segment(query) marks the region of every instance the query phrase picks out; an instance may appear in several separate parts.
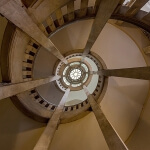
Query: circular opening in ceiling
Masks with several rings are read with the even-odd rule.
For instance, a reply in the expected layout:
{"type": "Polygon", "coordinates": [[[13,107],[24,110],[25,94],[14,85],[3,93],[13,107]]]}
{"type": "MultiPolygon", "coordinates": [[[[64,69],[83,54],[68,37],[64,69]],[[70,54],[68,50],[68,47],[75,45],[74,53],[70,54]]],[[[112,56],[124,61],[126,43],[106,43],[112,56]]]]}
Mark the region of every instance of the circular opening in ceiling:
{"type": "Polygon", "coordinates": [[[81,76],[81,70],[79,69],[73,69],[70,73],[70,78],[73,80],[78,80],[81,76]]]}
{"type": "Polygon", "coordinates": [[[64,84],[68,87],[78,87],[84,84],[87,80],[89,76],[89,69],[86,64],[80,61],[77,61],[69,63],[67,66],[65,66],[63,73],[63,79],[62,79],[64,84]]]}
{"type": "Polygon", "coordinates": [[[101,93],[104,81],[104,77],[95,73],[92,72],[96,72],[99,70],[103,68],[103,67],[97,56],[95,53],[93,53],[94,55],[89,54],[87,57],[86,56],[83,62],[82,59],[82,53],[74,53],[65,57],[68,62],[68,64],[65,64],[61,62],[58,63],[57,66],[55,70],[55,74],[61,77],[59,80],[56,80],[56,83],[58,87],[61,90],[65,92],[68,87],[70,90],[70,92],[65,104],[65,106],[75,105],[82,102],[87,99],[87,97],[84,91],[83,86],[84,85],[86,86],[90,93],[92,93],[96,99],[99,97],[100,93],[101,93]]]}

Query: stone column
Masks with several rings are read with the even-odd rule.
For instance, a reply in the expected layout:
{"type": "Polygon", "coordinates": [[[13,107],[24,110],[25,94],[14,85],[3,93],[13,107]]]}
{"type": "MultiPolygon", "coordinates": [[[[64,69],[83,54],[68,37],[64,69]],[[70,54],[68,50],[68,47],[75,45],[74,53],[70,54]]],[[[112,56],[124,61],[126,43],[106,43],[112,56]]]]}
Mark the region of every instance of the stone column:
{"type": "Polygon", "coordinates": [[[101,75],[108,76],[108,77],[110,76],[121,77],[128,78],[141,79],[146,80],[150,80],[150,67],[139,67],[135,68],[130,68],[116,69],[112,69],[102,70],[97,73],[101,75]]]}
{"type": "Polygon", "coordinates": [[[40,30],[38,26],[32,19],[28,14],[26,11],[26,10],[22,4],[23,3],[19,0],[0,0],[0,13],[4,16],[10,21],[15,24],[15,25],[40,44],[46,49],[49,51],[59,59],[63,61],[63,62],[67,64],[67,60],[62,56],[60,52],[50,40],[50,39],[46,37],[42,31],[40,30]]]}
{"type": "Polygon", "coordinates": [[[84,90],[88,98],[88,100],[94,113],[99,125],[105,139],[108,146],[110,150],[128,150],[128,149],[123,142],[112,126],[107,119],[103,113],[99,105],[94,99],[92,95],[89,92],[86,86],[84,86],[84,90]]]}
{"type": "Polygon", "coordinates": [[[63,110],[65,103],[66,100],[69,94],[70,90],[71,89],[67,89],[58,106],[50,119],[44,131],[38,141],[33,150],[48,150],[49,146],[51,143],[56,130],[60,121],[60,117],[63,111],[63,110]]]}
{"type": "Polygon", "coordinates": [[[15,95],[20,93],[31,89],[41,85],[46,84],[55,80],[59,79],[61,77],[57,76],[52,76],[47,78],[35,80],[20,83],[12,84],[7,84],[1,83],[0,88],[0,99],[2,99],[15,95]]]}

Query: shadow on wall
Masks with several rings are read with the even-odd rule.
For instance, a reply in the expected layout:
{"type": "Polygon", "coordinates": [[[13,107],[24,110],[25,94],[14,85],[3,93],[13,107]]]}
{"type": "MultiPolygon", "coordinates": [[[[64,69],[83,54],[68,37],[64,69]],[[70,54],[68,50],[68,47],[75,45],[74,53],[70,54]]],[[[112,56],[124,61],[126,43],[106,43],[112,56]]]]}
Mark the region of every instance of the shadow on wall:
{"type": "Polygon", "coordinates": [[[38,140],[44,129],[45,125],[44,123],[40,123],[33,120],[27,117],[20,112],[13,104],[10,99],[5,99],[0,101],[0,149],[7,150],[29,150],[33,149],[34,146],[38,140]]]}
{"type": "Polygon", "coordinates": [[[149,144],[150,127],[149,111],[150,109],[149,110],[150,106],[150,99],[148,99],[147,104],[143,112],[143,116],[140,119],[139,123],[135,129],[134,132],[128,140],[127,142],[127,146],[131,148],[129,149],[136,150],[148,150],[150,149],[149,144]]]}

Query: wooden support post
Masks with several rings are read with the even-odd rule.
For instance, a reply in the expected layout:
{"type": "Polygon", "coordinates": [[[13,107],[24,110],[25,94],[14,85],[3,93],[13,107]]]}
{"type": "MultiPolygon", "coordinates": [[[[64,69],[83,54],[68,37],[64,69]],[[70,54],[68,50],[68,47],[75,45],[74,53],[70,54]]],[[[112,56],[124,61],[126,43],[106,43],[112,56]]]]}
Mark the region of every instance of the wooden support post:
{"type": "MultiPolygon", "coordinates": [[[[101,0],[99,6],[98,13],[97,11],[96,17],[93,23],[90,34],[88,40],[84,49],[83,56],[83,58],[89,53],[97,38],[101,32],[108,20],[111,16],[111,15],[117,6],[119,4],[120,0],[101,0]]],[[[96,8],[97,10],[97,6],[95,6],[96,8]]]]}
{"type": "Polygon", "coordinates": [[[66,100],[69,94],[70,90],[71,89],[67,89],[58,106],[50,119],[44,131],[38,141],[33,150],[48,150],[49,146],[50,145],[56,130],[60,121],[60,117],[63,111],[63,110],[65,103],[66,100]]]}
{"type": "Polygon", "coordinates": [[[111,76],[120,77],[128,78],[141,79],[146,80],[150,80],[150,67],[139,67],[135,68],[130,68],[116,69],[112,69],[102,70],[97,73],[103,75],[105,76],[109,76],[107,77],[111,76]]]}
{"type": "Polygon", "coordinates": [[[54,76],[50,77],[43,79],[34,80],[20,83],[13,84],[9,84],[3,85],[3,83],[1,83],[0,90],[0,99],[4,99],[5,98],[10,97],[12,96],[20,93],[31,89],[41,85],[46,84],[55,80],[59,79],[61,77],[57,76],[54,76]]]}
{"type": "Polygon", "coordinates": [[[128,150],[128,149],[121,139],[112,126],[109,122],[106,117],[103,113],[100,107],[96,102],[93,97],[89,92],[86,86],[84,86],[84,90],[88,98],[88,100],[94,113],[97,120],[100,128],[104,136],[106,142],[109,148],[109,150],[128,150]]]}
{"type": "Polygon", "coordinates": [[[127,16],[131,17],[137,14],[137,12],[150,0],[136,0],[133,5],[129,8],[125,14],[125,16],[127,16]]]}

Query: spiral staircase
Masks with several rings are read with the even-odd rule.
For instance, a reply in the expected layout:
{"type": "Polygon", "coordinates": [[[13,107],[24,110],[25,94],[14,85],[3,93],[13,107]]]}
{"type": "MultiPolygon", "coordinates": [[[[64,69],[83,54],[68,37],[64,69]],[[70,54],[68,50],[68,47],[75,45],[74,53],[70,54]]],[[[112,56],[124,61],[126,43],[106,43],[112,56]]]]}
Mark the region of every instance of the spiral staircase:
{"type": "Polygon", "coordinates": [[[149,150],[150,124],[149,114],[150,104],[149,96],[150,64],[150,13],[150,0],[144,0],[66,0],[0,0],[1,27],[0,40],[1,41],[0,66],[1,71],[0,104],[0,148],[6,150],[58,150],[62,149],[67,150],[75,150],[80,149],[93,150],[125,150],[129,149],[138,150],[149,150]]]}

